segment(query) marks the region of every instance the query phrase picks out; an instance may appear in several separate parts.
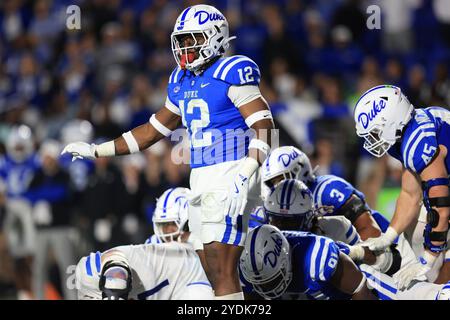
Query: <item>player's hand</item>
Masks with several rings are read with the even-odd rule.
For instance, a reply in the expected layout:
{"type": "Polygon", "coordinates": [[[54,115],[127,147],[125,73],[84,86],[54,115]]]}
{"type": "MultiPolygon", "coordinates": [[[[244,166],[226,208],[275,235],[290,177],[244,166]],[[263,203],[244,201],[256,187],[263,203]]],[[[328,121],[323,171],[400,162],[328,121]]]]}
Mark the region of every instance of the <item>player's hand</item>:
{"type": "Polygon", "coordinates": [[[228,198],[226,214],[232,218],[236,218],[240,215],[242,215],[247,202],[247,198],[249,186],[249,178],[241,173],[238,173],[235,178],[230,188],[228,198]]]}
{"type": "Polygon", "coordinates": [[[410,265],[402,269],[395,274],[393,278],[397,283],[398,289],[402,290],[406,288],[410,284],[412,280],[417,279],[422,280],[426,280],[425,274],[430,271],[436,259],[434,256],[426,252],[420,257],[418,262],[410,265]]]}
{"type": "Polygon", "coordinates": [[[352,246],[340,241],[335,242],[339,248],[339,250],[349,256],[353,261],[357,262],[361,262],[364,258],[365,252],[363,247],[359,245],[352,246]]]}
{"type": "Polygon", "coordinates": [[[96,146],[95,144],[90,144],[83,142],[75,142],[69,144],[65,147],[61,153],[61,155],[66,154],[64,153],[69,153],[73,156],[72,161],[74,161],[77,159],[84,159],[82,158],[90,159],[94,159],[96,158],[95,154],[96,146]]]}
{"type": "Polygon", "coordinates": [[[376,252],[381,251],[383,251],[391,245],[395,240],[398,236],[398,233],[391,227],[389,227],[384,234],[377,238],[370,238],[364,241],[361,245],[367,247],[372,251],[376,252]]]}

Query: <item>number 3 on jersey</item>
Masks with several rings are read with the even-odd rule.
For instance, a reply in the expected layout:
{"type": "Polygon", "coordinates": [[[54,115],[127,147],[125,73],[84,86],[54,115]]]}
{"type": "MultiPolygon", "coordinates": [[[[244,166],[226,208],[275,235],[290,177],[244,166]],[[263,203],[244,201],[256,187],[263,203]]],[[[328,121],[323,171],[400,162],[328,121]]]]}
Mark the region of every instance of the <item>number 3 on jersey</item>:
{"type": "Polygon", "coordinates": [[[191,133],[191,143],[194,148],[199,147],[204,147],[208,146],[212,144],[212,136],[211,132],[203,132],[203,129],[209,125],[210,121],[210,115],[208,105],[206,101],[202,99],[192,99],[187,102],[187,106],[185,109],[185,100],[179,100],[179,106],[182,113],[182,118],[184,126],[190,129],[191,133]],[[193,119],[193,116],[195,108],[199,108],[200,114],[200,119],[193,119]],[[202,134],[202,137],[197,136],[199,131],[203,133],[202,134]],[[188,118],[191,119],[189,123],[188,118]]]}
{"type": "Polygon", "coordinates": [[[332,189],[330,193],[330,196],[333,198],[337,198],[339,202],[342,202],[343,201],[345,197],[344,194],[336,189],[332,189]]]}

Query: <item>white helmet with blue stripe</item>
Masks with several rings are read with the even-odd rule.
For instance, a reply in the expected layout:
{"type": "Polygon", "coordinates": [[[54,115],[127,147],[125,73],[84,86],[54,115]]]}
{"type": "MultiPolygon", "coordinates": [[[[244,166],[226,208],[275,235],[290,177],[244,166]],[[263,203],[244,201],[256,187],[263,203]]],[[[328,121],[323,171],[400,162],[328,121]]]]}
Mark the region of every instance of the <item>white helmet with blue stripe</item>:
{"type": "Polygon", "coordinates": [[[262,225],[249,232],[246,240],[244,249],[240,259],[240,269],[245,280],[251,283],[258,294],[267,299],[272,299],[280,297],[286,290],[292,279],[290,251],[290,246],[287,240],[277,227],[269,225],[262,225]]]}
{"type": "Polygon", "coordinates": [[[223,55],[229,46],[229,41],[236,37],[229,37],[229,28],[228,23],[224,15],[213,6],[205,5],[197,5],[186,8],[177,19],[171,36],[172,50],[176,61],[180,68],[195,71],[215,57],[223,55]],[[190,43],[183,43],[187,38],[190,43]]]}
{"type": "Polygon", "coordinates": [[[354,119],[356,123],[356,131],[357,135],[365,139],[364,147],[368,152],[377,157],[383,156],[389,149],[393,145],[401,138],[403,129],[411,119],[414,111],[414,107],[408,100],[398,87],[390,85],[381,85],[372,88],[364,93],[356,103],[354,111],[354,119]]]}
{"type": "Polygon", "coordinates": [[[283,179],[299,179],[306,183],[315,181],[315,169],[313,170],[309,159],[307,155],[294,146],[283,146],[273,150],[265,160],[261,168],[262,181],[265,189],[263,197],[267,196],[268,190],[272,190],[274,186],[272,180],[273,178],[282,176],[283,179]]]}
{"type": "Polygon", "coordinates": [[[181,232],[188,219],[188,198],[190,191],[188,188],[177,187],[166,190],[157,201],[156,208],[153,215],[153,226],[155,234],[161,242],[174,241],[181,232]],[[169,233],[164,233],[163,228],[163,224],[173,222],[178,226],[176,231],[169,233]]]}
{"type": "Polygon", "coordinates": [[[297,231],[310,231],[315,214],[313,196],[311,192],[305,184],[299,180],[293,179],[287,179],[277,184],[273,190],[265,200],[264,203],[264,210],[270,221],[274,218],[279,218],[295,222],[298,227],[297,231]]]}

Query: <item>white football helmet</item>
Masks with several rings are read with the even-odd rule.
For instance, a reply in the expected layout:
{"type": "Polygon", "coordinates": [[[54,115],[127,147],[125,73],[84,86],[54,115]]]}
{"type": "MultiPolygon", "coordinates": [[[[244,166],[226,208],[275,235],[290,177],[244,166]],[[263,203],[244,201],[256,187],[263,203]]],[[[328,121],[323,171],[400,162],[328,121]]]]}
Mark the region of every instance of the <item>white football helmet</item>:
{"type": "Polygon", "coordinates": [[[157,201],[156,208],[153,215],[153,226],[155,234],[161,242],[165,242],[174,241],[180,234],[184,226],[188,219],[188,197],[190,190],[186,188],[178,187],[166,190],[157,201]],[[163,233],[162,223],[174,222],[177,227],[177,231],[170,233],[163,233]]]}
{"type": "Polygon", "coordinates": [[[195,71],[215,57],[223,55],[229,46],[229,42],[236,37],[229,37],[229,28],[228,23],[224,15],[214,7],[207,5],[196,5],[187,8],[180,14],[176,21],[171,37],[172,49],[175,60],[181,69],[187,69],[191,71],[195,71]],[[192,44],[185,47],[181,40],[186,37],[190,37],[192,44]],[[204,37],[202,42],[198,41],[195,35],[204,37]],[[194,50],[198,56],[197,58],[191,50],[194,50]]]}
{"type": "Polygon", "coordinates": [[[299,224],[299,231],[310,231],[315,213],[312,193],[302,181],[294,179],[287,179],[277,184],[274,189],[264,201],[264,211],[268,217],[275,217],[293,219],[299,224]]]}
{"type": "Polygon", "coordinates": [[[13,127],[11,131],[8,136],[6,143],[6,151],[9,156],[16,162],[20,163],[26,160],[33,153],[34,149],[34,144],[31,130],[28,126],[24,125],[13,127]]]}
{"type": "Polygon", "coordinates": [[[256,292],[266,299],[272,299],[280,297],[286,290],[292,279],[290,251],[290,246],[287,240],[277,227],[265,224],[251,230],[248,234],[243,251],[240,258],[240,269],[244,278],[253,285],[256,292]]]}
{"type": "Polygon", "coordinates": [[[274,187],[270,180],[274,178],[282,175],[283,179],[298,179],[306,183],[312,182],[316,179],[315,175],[316,167],[313,171],[309,158],[304,153],[294,146],[282,146],[271,151],[271,152],[265,160],[261,167],[261,172],[263,187],[263,200],[274,187]]]}
{"type": "Polygon", "coordinates": [[[390,85],[381,85],[370,89],[363,94],[356,103],[354,111],[354,118],[356,125],[356,131],[357,135],[365,139],[364,147],[368,152],[377,157],[383,156],[389,149],[393,145],[400,139],[404,128],[411,119],[414,111],[414,107],[408,100],[398,87],[390,85]]]}

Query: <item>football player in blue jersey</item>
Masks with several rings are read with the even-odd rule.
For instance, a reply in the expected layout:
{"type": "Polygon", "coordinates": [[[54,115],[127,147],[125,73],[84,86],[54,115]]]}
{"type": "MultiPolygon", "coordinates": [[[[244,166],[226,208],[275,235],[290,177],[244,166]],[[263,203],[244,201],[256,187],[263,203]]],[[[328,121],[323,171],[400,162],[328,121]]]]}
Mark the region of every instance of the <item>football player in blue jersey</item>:
{"type": "Polygon", "coordinates": [[[362,240],[372,237],[377,237],[381,235],[381,226],[390,224],[380,213],[370,209],[366,202],[364,194],[355,188],[349,183],[342,178],[332,175],[316,176],[309,159],[304,153],[297,148],[292,146],[285,146],[273,149],[262,165],[261,173],[263,185],[263,199],[276,184],[283,180],[291,178],[299,179],[306,184],[313,194],[314,203],[316,207],[326,211],[327,215],[346,217],[355,227],[362,240]]]}
{"type": "Polygon", "coordinates": [[[273,225],[262,225],[250,231],[246,240],[244,251],[240,260],[240,269],[244,278],[250,283],[258,294],[267,299],[275,299],[286,293],[298,293],[305,294],[312,299],[377,299],[368,288],[365,275],[361,272],[349,257],[340,251],[337,245],[331,239],[305,232],[287,231],[281,231],[273,225]]]}
{"type": "MultiPolygon", "coordinates": [[[[422,276],[430,270],[439,255],[446,250],[450,208],[449,181],[450,157],[447,152],[450,145],[450,111],[440,107],[430,107],[422,109],[415,109],[398,87],[387,85],[382,85],[370,89],[363,94],[357,102],[354,111],[354,117],[356,124],[356,134],[365,139],[364,148],[374,156],[381,157],[387,152],[403,164],[402,187],[390,225],[386,232],[382,236],[368,240],[369,248],[373,250],[382,250],[388,246],[416,220],[419,214],[421,200],[427,211],[427,225],[424,231],[424,246],[426,250],[420,260],[421,264],[416,264],[410,268],[404,269],[397,279],[401,287],[406,287],[413,278],[422,276]]],[[[447,261],[440,270],[446,274],[445,280],[450,280],[450,265],[447,261]]]]}
{"type": "Polygon", "coordinates": [[[189,229],[200,237],[203,243],[207,261],[208,276],[219,299],[243,299],[236,269],[246,235],[248,222],[248,213],[258,200],[260,192],[259,175],[255,173],[270,150],[270,134],[266,131],[274,128],[271,112],[259,89],[261,75],[258,67],[250,58],[243,56],[223,57],[231,41],[227,20],[216,8],[206,5],[196,5],[184,9],[177,19],[171,37],[173,54],[178,65],[170,75],[165,106],[150,118],[149,122],[126,133],[114,140],[98,145],[79,142],[70,144],[62,151],[71,154],[75,158],[92,158],[127,154],[144,150],[164,137],[170,136],[181,122],[188,130],[191,144],[191,169],[190,188],[193,194],[189,211],[189,229]]]}
{"type": "Polygon", "coordinates": [[[25,125],[21,125],[13,128],[8,136],[6,143],[6,155],[0,157],[0,176],[4,181],[6,185],[7,195],[9,199],[20,198],[24,198],[34,175],[39,167],[39,161],[34,149],[34,144],[31,129],[25,125]]]}
{"type": "Polygon", "coordinates": [[[343,216],[324,216],[322,212],[314,207],[313,195],[304,183],[299,180],[293,179],[286,179],[277,184],[271,192],[265,199],[263,207],[270,224],[275,226],[284,231],[298,231],[311,232],[317,235],[328,237],[338,244],[344,243],[345,252],[351,259],[357,263],[364,263],[369,265],[376,270],[389,275],[393,275],[403,266],[411,262],[416,260],[413,252],[404,239],[400,240],[399,245],[403,252],[408,252],[409,256],[404,259],[394,245],[389,250],[383,251],[376,255],[367,248],[355,244],[361,243],[360,237],[356,230],[349,220],[343,216]]]}

